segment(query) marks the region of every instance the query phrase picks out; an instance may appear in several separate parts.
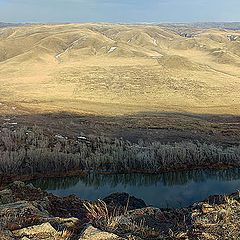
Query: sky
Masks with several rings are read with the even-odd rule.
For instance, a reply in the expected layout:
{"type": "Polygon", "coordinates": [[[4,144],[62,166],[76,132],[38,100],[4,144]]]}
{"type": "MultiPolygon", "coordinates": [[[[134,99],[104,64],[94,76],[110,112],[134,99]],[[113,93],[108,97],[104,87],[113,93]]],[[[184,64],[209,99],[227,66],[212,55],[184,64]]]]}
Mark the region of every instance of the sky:
{"type": "Polygon", "coordinates": [[[204,22],[235,21],[240,21],[240,0],[0,0],[0,22],[114,22],[127,23],[154,22],[158,23],[163,22],[204,22]]]}

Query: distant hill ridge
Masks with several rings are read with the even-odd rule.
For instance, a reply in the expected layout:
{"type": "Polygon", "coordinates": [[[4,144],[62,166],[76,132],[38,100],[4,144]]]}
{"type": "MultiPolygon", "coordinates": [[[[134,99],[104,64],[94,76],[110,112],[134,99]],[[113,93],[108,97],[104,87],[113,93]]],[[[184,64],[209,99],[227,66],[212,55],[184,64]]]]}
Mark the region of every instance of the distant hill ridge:
{"type": "MultiPolygon", "coordinates": [[[[139,25],[145,25],[143,24],[150,25],[169,26],[182,27],[186,27],[201,28],[205,29],[214,28],[226,29],[231,30],[240,30],[240,22],[203,22],[185,23],[181,23],[144,23],[139,25]]],[[[0,27],[9,27],[25,25],[31,25],[34,23],[10,23],[0,22],[0,27]]],[[[65,24],[63,23],[54,23],[51,25],[60,24],[65,24]]],[[[44,23],[38,23],[41,24],[46,24],[44,23]]],[[[64,23],[67,24],[72,24],[70,23],[64,23]]],[[[131,23],[134,24],[136,23],[131,23]]]]}
{"type": "Polygon", "coordinates": [[[217,28],[231,30],[240,30],[240,22],[197,22],[195,23],[175,23],[159,24],[162,25],[168,26],[183,27],[187,27],[200,28],[204,29],[217,28]]]}
{"type": "Polygon", "coordinates": [[[20,23],[10,23],[0,22],[0,28],[5,27],[11,27],[24,25],[20,23]]]}

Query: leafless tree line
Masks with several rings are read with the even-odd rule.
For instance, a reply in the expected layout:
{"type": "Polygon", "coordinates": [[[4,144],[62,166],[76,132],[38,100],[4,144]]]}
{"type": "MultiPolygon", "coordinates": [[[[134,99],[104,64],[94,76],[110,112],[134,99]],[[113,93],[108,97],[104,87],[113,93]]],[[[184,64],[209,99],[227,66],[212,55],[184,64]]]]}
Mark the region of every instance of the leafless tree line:
{"type": "Polygon", "coordinates": [[[91,136],[75,139],[67,139],[63,137],[56,137],[55,135],[38,128],[27,129],[23,127],[16,130],[5,129],[0,132],[0,174],[5,175],[46,173],[59,172],[65,173],[72,170],[128,172],[135,171],[140,171],[159,172],[166,169],[192,168],[202,166],[208,166],[217,164],[230,165],[240,165],[240,146],[224,147],[202,143],[184,142],[172,144],[163,144],[159,142],[152,142],[152,143],[140,141],[137,145],[120,139],[113,139],[102,137],[91,136]]]}

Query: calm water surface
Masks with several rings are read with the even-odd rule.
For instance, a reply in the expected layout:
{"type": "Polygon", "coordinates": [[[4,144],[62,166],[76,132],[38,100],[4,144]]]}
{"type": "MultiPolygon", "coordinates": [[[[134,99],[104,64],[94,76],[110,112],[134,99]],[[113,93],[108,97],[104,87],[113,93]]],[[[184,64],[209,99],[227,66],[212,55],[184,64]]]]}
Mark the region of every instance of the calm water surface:
{"type": "Polygon", "coordinates": [[[228,170],[200,170],[172,173],[167,173],[155,175],[145,174],[126,174],[106,175],[92,174],[82,177],[70,177],[51,179],[42,179],[31,181],[34,185],[56,195],[63,196],[74,194],[83,199],[91,200],[95,200],[99,198],[103,198],[114,192],[128,192],[128,193],[144,200],[148,205],[152,205],[158,207],[186,207],[197,201],[200,201],[206,198],[210,195],[219,194],[228,194],[240,190],[240,169],[230,169],[228,170]]]}

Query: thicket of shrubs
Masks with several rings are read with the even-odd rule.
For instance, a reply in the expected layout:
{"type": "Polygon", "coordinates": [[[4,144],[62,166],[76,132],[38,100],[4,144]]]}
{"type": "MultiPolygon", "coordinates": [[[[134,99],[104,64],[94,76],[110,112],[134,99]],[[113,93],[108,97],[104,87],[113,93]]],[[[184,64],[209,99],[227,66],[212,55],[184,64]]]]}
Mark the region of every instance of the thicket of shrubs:
{"type": "Polygon", "coordinates": [[[73,170],[82,170],[126,172],[130,172],[134,170],[154,172],[158,172],[167,169],[174,169],[203,166],[217,164],[235,165],[240,167],[240,146],[234,146],[225,148],[213,145],[209,145],[202,143],[185,142],[172,144],[162,144],[158,142],[149,143],[142,141],[137,144],[133,144],[129,142],[118,139],[111,139],[103,137],[96,137],[92,136],[69,139],[46,132],[38,128],[34,128],[30,130],[26,128],[20,128],[15,130],[7,129],[2,129],[0,133],[0,175],[17,175],[41,173],[66,172],[73,170]]]}

